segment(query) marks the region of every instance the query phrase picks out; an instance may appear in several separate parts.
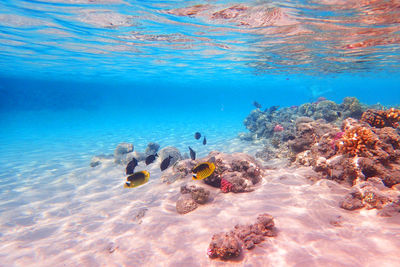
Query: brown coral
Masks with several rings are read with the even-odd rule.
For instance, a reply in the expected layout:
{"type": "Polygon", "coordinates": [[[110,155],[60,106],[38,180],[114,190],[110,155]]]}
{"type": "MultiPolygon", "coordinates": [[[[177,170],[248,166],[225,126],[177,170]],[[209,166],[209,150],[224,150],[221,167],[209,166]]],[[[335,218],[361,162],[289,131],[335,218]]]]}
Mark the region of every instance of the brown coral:
{"type": "Polygon", "coordinates": [[[387,119],[389,125],[388,126],[396,128],[399,126],[400,118],[400,110],[392,108],[390,108],[390,109],[386,111],[386,115],[387,119]]]}
{"type": "Polygon", "coordinates": [[[395,128],[399,126],[400,118],[400,110],[392,108],[389,108],[391,109],[385,111],[381,110],[369,109],[362,114],[361,121],[367,122],[370,125],[374,127],[380,128],[387,127],[391,127],[395,128]]]}
{"type": "MultiPolygon", "coordinates": [[[[340,206],[344,209],[350,210],[354,210],[359,209],[365,207],[368,209],[382,209],[386,207],[391,206],[391,208],[397,208],[397,202],[399,195],[399,193],[391,191],[386,188],[379,177],[373,177],[357,185],[345,196],[344,200],[341,201],[340,206]]],[[[388,216],[388,214],[381,214],[384,216],[388,216]]]]}
{"type": "Polygon", "coordinates": [[[364,127],[360,126],[355,126],[345,131],[344,135],[343,135],[342,139],[338,140],[337,147],[339,148],[339,152],[343,154],[348,154],[352,156],[356,156],[368,155],[368,149],[374,148],[377,141],[376,137],[372,131],[364,127]]]}
{"type": "Polygon", "coordinates": [[[224,260],[232,258],[239,256],[242,250],[242,246],[249,250],[255,247],[255,245],[261,243],[266,237],[273,237],[277,235],[277,231],[275,227],[274,221],[272,216],[266,213],[258,215],[256,223],[249,225],[237,225],[230,232],[214,234],[212,238],[211,242],[208,248],[207,253],[210,258],[219,258],[224,260]]]}
{"type": "Polygon", "coordinates": [[[382,110],[367,109],[361,116],[361,121],[367,122],[370,125],[374,127],[381,128],[385,127],[386,123],[386,112],[382,110]]]}

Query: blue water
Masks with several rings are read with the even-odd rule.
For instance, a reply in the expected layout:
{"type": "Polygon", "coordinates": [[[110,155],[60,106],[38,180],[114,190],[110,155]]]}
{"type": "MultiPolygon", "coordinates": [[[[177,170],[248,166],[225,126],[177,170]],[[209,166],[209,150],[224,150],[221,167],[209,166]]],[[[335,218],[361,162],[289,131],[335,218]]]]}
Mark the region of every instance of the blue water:
{"type": "Polygon", "coordinates": [[[144,150],[148,142],[157,142],[163,147],[172,145],[186,152],[188,144],[194,146],[204,156],[213,148],[223,148],[224,144],[246,130],[242,121],[252,109],[255,100],[265,107],[276,105],[283,107],[311,102],[322,96],[339,104],[345,96],[355,96],[364,104],[380,103],[389,106],[400,106],[400,10],[398,1],[365,1],[364,5],[356,1],[241,1],[172,1],[89,0],[1,0],[0,8],[0,211],[24,205],[36,197],[25,200],[17,187],[22,183],[31,183],[38,196],[42,196],[41,185],[81,168],[87,168],[92,155],[112,153],[119,142],[132,142],[137,150],[144,150]],[[240,15],[218,19],[216,13],[237,4],[247,7],[240,15]],[[196,130],[206,134],[210,148],[194,144],[193,134],[196,130]],[[204,5],[194,13],[199,4],[204,5]],[[192,7],[189,13],[184,8],[192,7]]]}

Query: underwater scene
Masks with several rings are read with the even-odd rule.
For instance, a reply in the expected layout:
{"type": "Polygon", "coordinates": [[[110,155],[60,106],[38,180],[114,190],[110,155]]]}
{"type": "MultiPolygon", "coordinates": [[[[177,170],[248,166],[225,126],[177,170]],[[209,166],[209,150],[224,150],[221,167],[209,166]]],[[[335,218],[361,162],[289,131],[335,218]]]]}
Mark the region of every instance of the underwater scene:
{"type": "Polygon", "coordinates": [[[0,7],[0,266],[166,266],[170,267],[223,266],[300,267],[335,266],[400,266],[400,0],[290,0],[274,1],[188,0],[1,0],[0,7]]]}

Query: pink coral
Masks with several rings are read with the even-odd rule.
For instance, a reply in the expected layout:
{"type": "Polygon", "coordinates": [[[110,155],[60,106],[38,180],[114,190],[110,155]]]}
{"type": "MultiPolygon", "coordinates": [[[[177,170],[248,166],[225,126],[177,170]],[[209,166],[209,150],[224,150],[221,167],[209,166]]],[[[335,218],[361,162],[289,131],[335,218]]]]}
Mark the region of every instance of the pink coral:
{"type": "Polygon", "coordinates": [[[332,149],[335,150],[336,144],[337,141],[343,137],[344,133],[345,132],[338,132],[338,134],[337,132],[333,138],[331,145],[332,149]]]}
{"type": "Polygon", "coordinates": [[[225,179],[223,177],[221,180],[221,187],[220,187],[222,192],[227,193],[231,191],[232,191],[232,187],[233,187],[232,183],[231,183],[225,179]]]}
{"type": "Polygon", "coordinates": [[[280,132],[284,130],[283,126],[279,124],[277,124],[274,128],[274,132],[280,132]]]}

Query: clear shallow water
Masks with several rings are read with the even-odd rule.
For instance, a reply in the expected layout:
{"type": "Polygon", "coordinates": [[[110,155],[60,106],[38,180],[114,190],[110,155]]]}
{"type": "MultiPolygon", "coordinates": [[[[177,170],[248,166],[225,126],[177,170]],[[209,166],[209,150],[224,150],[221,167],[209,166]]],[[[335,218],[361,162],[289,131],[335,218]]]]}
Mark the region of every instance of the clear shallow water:
{"type": "MultiPolygon", "coordinates": [[[[229,211],[224,209],[235,199],[221,199],[211,209],[179,219],[173,211],[178,187],[165,188],[158,179],[161,175],[157,167],[151,167],[152,182],[133,193],[121,190],[123,167],[114,166],[92,169],[88,166],[92,155],[112,153],[119,142],[132,142],[137,150],[142,151],[149,142],[157,142],[163,147],[172,145],[185,152],[189,144],[202,157],[212,150],[255,152],[257,148],[234,139],[238,132],[245,131],[242,121],[253,108],[252,103],[255,99],[265,107],[298,105],[324,97],[339,103],[347,96],[354,96],[367,104],[379,103],[397,107],[400,103],[400,35],[400,1],[161,1],[77,0],[56,0],[38,1],[4,0],[0,5],[0,186],[1,240],[0,255],[7,256],[6,265],[24,266],[35,260],[39,266],[47,259],[52,264],[63,262],[78,266],[117,262],[124,265],[149,263],[161,251],[160,261],[185,255],[185,248],[192,245],[187,239],[175,240],[176,248],[141,246],[130,243],[138,233],[144,244],[146,235],[130,220],[135,210],[148,204],[151,209],[145,229],[168,227],[179,222],[188,227],[174,228],[164,238],[165,243],[174,238],[174,233],[182,234],[204,227],[196,236],[199,242],[188,255],[187,264],[210,264],[203,251],[215,229],[209,226],[206,218],[220,214],[218,222],[230,221],[233,225],[244,210],[249,217],[266,210],[262,204],[272,189],[265,187],[252,201],[241,194],[239,204],[229,211]],[[111,259],[103,255],[104,244],[115,242],[122,248],[118,257],[111,259]],[[200,131],[207,136],[208,144],[204,146],[193,138],[194,131],[200,131]],[[129,251],[132,245],[143,254],[129,251]],[[158,226],[159,217],[166,221],[158,226]]],[[[325,193],[326,187],[300,185],[288,194],[286,185],[276,178],[276,193],[274,209],[284,232],[311,231],[308,224],[329,210],[349,217],[341,235],[341,250],[364,248],[359,256],[367,259],[364,263],[372,262],[368,252],[372,246],[379,255],[391,253],[398,248],[398,242],[385,238],[365,248],[363,236],[375,229],[374,224],[380,223],[392,230],[392,225],[367,213],[358,219],[340,211],[333,200],[339,197],[325,193]],[[308,202],[306,220],[289,212],[308,202]],[[312,211],[316,192],[321,191],[316,201],[327,201],[319,211],[312,211]],[[313,191],[308,195],[292,195],[300,189],[313,191]],[[293,222],[297,229],[293,230],[285,221],[293,222]],[[280,206],[285,198],[290,207],[280,206]],[[348,234],[358,228],[356,235],[348,234]]],[[[263,251],[258,251],[259,261],[268,260],[281,266],[298,262],[302,256],[305,264],[325,262],[313,259],[324,253],[315,249],[313,243],[317,238],[295,238],[288,244],[276,243],[271,258],[263,258],[263,251]],[[308,245],[308,253],[290,250],[302,244],[308,245]]],[[[356,264],[356,260],[346,252],[339,255],[344,261],[335,262],[335,250],[328,245],[333,264],[356,264]]],[[[322,222],[322,236],[337,241],[327,222],[322,222]]],[[[388,260],[388,265],[399,260],[395,257],[388,260]]],[[[249,256],[245,262],[257,264],[249,256]]],[[[158,236],[160,232],[154,231],[149,235],[158,236]]]]}
{"type": "Polygon", "coordinates": [[[399,61],[399,1],[342,1],[338,0],[316,1],[248,1],[244,2],[228,1],[136,1],[110,0],[58,0],[40,1],[6,0],[0,4],[1,46],[1,68],[18,73],[46,76],[50,75],[63,76],[67,67],[68,74],[78,78],[121,77],[132,79],[142,79],[156,75],[201,75],[207,79],[213,79],[215,74],[227,74],[231,77],[252,73],[282,73],[315,74],[350,73],[372,71],[397,72],[399,61]]]}

